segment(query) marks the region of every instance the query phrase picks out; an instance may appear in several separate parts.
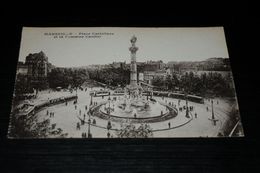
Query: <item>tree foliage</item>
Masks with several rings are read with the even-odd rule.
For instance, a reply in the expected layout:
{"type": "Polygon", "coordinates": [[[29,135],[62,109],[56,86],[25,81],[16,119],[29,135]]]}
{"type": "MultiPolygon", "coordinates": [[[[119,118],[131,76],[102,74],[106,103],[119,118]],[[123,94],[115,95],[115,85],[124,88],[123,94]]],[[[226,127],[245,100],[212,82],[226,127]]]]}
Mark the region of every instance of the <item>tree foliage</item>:
{"type": "Polygon", "coordinates": [[[177,76],[177,74],[173,74],[172,76],[168,76],[164,79],[160,78],[154,78],[151,83],[159,88],[174,91],[176,87],[182,89],[187,92],[192,94],[204,96],[225,96],[230,97],[234,96],[234,89],[233,82],[230,76],[230,75],[223,76],[219,73],[207,73],[209,74],[204,73],[200,75],[196,75],[192,72],[187,73],[187,71],[185,74],[177,76]]]}
{"type": "Polygon", "coordinates": [[[86,69],[78,69],[66,68],[62,69],[58,68],[54,68],[48,75],[49,88],[54,88],[58,87],[67,88],[69,85],[73,87],[77,87],[84,83],[84,81],[85,81],[89,79],[89,75],[86,69]]]}
{"type": "Polygon", "coordinates": [[[130,123],[131,124],[123,124],[121,125],[121,129],[117,132],[117,136],[120,138],[145,138],[152,137],[153,135],[151,127],[147,124],[141,124],[137,129],[136,126],[130,123]]]}
{"type": "Polygon", "coordinates": [[[89,73],[90,78],[94,80],[99,81],[99,82],[114,86],[119,86],[117,85],[123,86],[127,85],[129,83],[130,77],[130,71],[126,69],[120,68],[104,68],[106,69],[102,69],[98,70],[99,69],[90,70],[88,71],[89,73]]]}
{"type": "Polygon", "coordinates": [[[11,122],[12,124],[12,126],[10,130],[10,134],[8,134],[12,137],[19,138],[43,138],[48,137],[52,135],[56,135],[58,137],[64,137],[67,135],[62,133],[63,132],[62,129],[58,128],[59,129],[54,129],[51,127],[50,120],[48,119],[38,122],[36,117],[33,116],[29,118],[25,117],[16,118],[18,117],[13,117],[11,122]]]}
{"type": "Polygon", "coordinates": [[[28,85],[27,77],[23,75],[17,74],[15,84],[15,95],[18,96],[23,94],[32,92],[32,87],[31,89],[28,85]]]}

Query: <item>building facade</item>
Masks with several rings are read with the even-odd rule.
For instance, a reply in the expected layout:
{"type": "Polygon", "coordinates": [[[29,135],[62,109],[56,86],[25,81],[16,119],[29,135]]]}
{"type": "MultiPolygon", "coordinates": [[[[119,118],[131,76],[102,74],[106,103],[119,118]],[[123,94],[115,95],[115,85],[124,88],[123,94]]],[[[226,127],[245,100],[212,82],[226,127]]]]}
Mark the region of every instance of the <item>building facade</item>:
{"type": "Polygon", "coordinates": [[[156,71],[145,71],[143,75],[144,82],[146,82],[148,84],[152,84],[152,80],[156,78],[159,78],[163,80],[166,79],[166,78],[169,74],[170,76],[169,71],[165,70],[158,70],[156,71]]]}
{"type": "Polygon", "coordinates": [[[48,57],[41,51],[42,52],[31,54],[30,54],[26,57],[25,64],[27,67],[27,73],[28,81],[29,81],[32,88],[43,89],[48,88],[47,75],[49,71],[48,68],[48,57]]]}
{"type": "Polygon", "coordinates": [[[111,67],[116,68],[121,68],[125,69],[126,67],[126,62],[112,62],[114,63],[110,64],[111,67]]]}
{"type": "Polygon", "coordinates": [[[28,66],[28,77],[37,78],[42,78],[47,77],[48,69],[48,57],[41,51],[42,52],[31,54],[29,54],[26,58],[25,64],[28,66]]]}
{"type": "Polygon", "coordinates": [[[19,61],[17,65],[17,69],[16,73],[17,75],[21,75],[26,76],[28,73],[28,66],[24,63],[20,61],[19,61]]]}

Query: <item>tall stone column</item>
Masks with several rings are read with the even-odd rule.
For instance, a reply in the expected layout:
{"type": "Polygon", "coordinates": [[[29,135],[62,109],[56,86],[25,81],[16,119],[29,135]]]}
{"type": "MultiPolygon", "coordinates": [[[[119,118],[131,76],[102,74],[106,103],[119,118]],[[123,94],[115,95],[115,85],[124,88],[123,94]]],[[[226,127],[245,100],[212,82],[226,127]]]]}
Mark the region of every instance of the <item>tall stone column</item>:
{"type": "Polygon", "coordinates": [[[135,46],[135,44],[137,40],[138,39],[134,36],[133,36],[130,41],[132,45],[129,49],[129,50],[131,53],[131,58],[130,73],[130,86],[137,86],[137,70],[136,57],[136,53],[138,49],[139,48],[135,46]]]}

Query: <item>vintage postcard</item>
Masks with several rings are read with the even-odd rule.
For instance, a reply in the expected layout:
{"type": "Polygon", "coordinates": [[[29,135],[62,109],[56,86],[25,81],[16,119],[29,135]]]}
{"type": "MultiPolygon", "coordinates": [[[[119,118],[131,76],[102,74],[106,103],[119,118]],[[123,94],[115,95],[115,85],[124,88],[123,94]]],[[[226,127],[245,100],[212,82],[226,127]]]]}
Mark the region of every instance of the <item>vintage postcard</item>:
{"type": "Polygon", "coordinates": [[[22,31],[21,43],[15,83],[8,135],[8,138],[165,138],[188,137],[240,137],[244,136],[235,89],[223,27],[177,28],[119,28],[115,27],[69,28],[48,28],[24,27],[22,31]]]}

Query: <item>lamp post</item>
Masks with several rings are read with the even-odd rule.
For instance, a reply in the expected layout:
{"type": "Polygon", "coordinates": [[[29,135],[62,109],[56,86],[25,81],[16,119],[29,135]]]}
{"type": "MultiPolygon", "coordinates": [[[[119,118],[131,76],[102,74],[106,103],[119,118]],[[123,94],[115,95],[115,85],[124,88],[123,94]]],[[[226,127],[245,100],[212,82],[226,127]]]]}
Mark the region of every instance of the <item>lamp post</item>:
{"type": "Polygon", "coordinates": [[[185,93],[186,103],[186,118],[190,118],[189,114],[188,101],[187,93],[185,93]]]}
{"type": "Polygon", "coordinates": [[[92,135],[90,131],[90,123],[91,125],[90,112],[89,114],[88,127],[88,138],[92,138],[92,135]]]}
{"type": "Polygon", "coordinates": [[[184,93],[186,101],[186,116],[185,114],[186,118],[190,118],[189,114],[188,103],[188,98],[186,89],[183,88],[182,90],[184,93]]]}
{"type": "Polygon", "coordinates": [[[213,125],[216,126],[216,121],[218,120],[215,119],[213,105],[213,100],[211,100],[212,108],[212,117],[213,125]]]}
{"type": "Polygon", "coordinates": [[[111,99],[109,95],[108,102],[109,100],[109,106],[108,110],[109,118],[107,126],[107,131],[108,129],[107,136],[109,139],[110,135],[109,131],[112,127],[110,120],[110,112],[111,108],[110,107],[110,103],[111,99]]]}
{"type": "Polygon", "coordinates": [[[109,109],[108,107],[109,113],[109,118],[110,116],[110,112],[111,108],[110,107],[110,102],[111,100],[110,95],[108,99],[109,103],[109,109]]]}
{"type": "Polygon", "coordinates": [[[93,103],[93,99],[92,101],[93,94],[90,94],[91,98],[90,103],[91,106],[93,103]]]}
{"type": "Polygon", "coordinates": [[[208,119],[212,121],[214,126],[216,126],[216,121],[217,123],[218,119],[215,119],[214,111],[213,104],[213,100],[211,100],[212,114],[211,120],[210,118],[208,119]]]}

